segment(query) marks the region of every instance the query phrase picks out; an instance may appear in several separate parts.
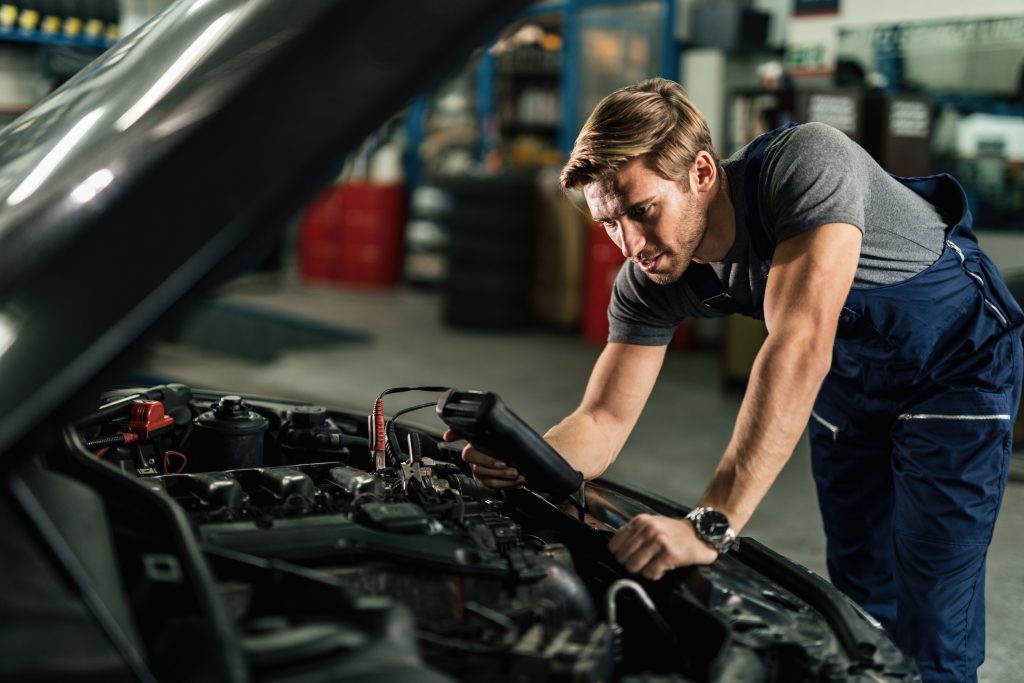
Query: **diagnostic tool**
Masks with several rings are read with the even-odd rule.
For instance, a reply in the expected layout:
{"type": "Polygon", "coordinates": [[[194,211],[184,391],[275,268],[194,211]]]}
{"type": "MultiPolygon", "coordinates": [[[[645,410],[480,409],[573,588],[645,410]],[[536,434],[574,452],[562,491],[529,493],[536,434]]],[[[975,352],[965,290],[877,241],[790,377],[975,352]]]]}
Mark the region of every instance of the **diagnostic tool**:
{"type": "Polygon", "coordinates": [[[563,499],[578,491],[583,483],[583,475],[572,467],[538,434],[505,405],[499,396],[490,392],[466,391],[450,389],[437,402],[437,415],[453,430],[480,450],[494,457],[511,462],[524,474],[528,487],[563,499]]]}

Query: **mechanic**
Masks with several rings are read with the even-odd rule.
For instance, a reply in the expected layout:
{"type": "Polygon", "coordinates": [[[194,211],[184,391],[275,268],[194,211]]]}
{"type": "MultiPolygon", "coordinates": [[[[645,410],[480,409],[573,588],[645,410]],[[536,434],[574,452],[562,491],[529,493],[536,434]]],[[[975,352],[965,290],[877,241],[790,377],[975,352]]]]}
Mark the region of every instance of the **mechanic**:
{"type": "MultiPolygon", "coordinates": [[[[617,276],[609,308],[610,333],[578,408],[544,436],[586,478],[597,477],[614,461],[646,404],[676,326],[688,316],[712,317],[738,313],[764,319],[769,334],[754,362],[731,440],[698,506],[684,520],[640,514],[613,536],[609,548],[628,571],[656,581],[672,568],[713,562],[749,520],[809,424],[813,471],[828,544],[827,560],[831,581],[892,631],[896,642],[915,656],[925,681],[973,681],[984,658],[984,559],[1007,479],[1013,422],[1020,396],[1022,313],[992,263],[978,247],[963,191],[950,175],[900,179],[889,175],[846,135],[821,123],[788,126],[766,133],[725,161],[718,160],[706,121],[677,83],[658,78],[616,91],[600,102],[584,126],[560,178],[567,194],[579,189],[592,215],[628,259],[617,276]]],[[[463,453],[479,481],[496,489],[524,484],[520,472],[468,445],[463,453]]]]}

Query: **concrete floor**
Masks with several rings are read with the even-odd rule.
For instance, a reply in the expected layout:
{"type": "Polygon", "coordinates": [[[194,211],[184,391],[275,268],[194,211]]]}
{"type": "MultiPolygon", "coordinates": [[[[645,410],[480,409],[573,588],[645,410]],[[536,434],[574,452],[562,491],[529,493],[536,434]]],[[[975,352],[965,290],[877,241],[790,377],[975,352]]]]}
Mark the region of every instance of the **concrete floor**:
{"type": "MultiPolygon", "coordinates": [[[[431,384],[496,391],[527,421],[541,432],[576,407],[599,348],[582,342],[574,335],[535,331],[495,334],[453,330],[441,325],[437,295],[408,290],[385,293],[305,286],[283,279],[249,278],[225,288],[225,295],[235,300],[329,323],[370,335],[370,340],[283,354],[273,362],[261,365],[183,345],[157,344],[148,361],[148,372],[197,386],[304,399],[328,405],[369,410],[372,401],[384,387],[431,384]]],[[[624,450],[607,475],[689,504],[699,498],[730,436],[740,399],[720,392],[717,356],[703,351],[671,351],[647,408],[624,450]]],[[[989,555],[987,579],[988,657],[980,672],[980,681],[992,683],[1020,680],[1024,665],[1024,543],[1024,482],[1010,482],[989,555]]],[[[744,532],[817,573],[825,575],[824,544],[809,465],[809,451],[805,438],[744,532]]],[[[441,427],[426,411],[417,414],[422,424],[441,427]]],[[[389,412],[420,398],[390,404],[389,412]]]]}

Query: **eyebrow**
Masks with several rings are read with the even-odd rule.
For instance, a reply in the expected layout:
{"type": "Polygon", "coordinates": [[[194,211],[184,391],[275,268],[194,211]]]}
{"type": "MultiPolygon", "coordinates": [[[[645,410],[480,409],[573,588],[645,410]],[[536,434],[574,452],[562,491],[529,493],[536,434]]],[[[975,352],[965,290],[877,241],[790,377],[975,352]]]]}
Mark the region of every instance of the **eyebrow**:
{"type": "Polygon", "coordinates": [[[634,209],[649,203],[656,199],[656,196],[652,196],[645,199],[635,202],[627,207],[621,212],[611,217],[604,217],[592,216],[594,222],[607,222],[613,219],[628,213],[634,209]]]}

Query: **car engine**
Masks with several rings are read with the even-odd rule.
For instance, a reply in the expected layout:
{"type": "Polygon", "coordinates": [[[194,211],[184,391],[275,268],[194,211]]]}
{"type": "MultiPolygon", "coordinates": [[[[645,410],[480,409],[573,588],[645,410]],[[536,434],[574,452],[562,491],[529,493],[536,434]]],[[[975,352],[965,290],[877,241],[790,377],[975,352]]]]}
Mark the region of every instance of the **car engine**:
{"type": "MultiPolygon", "coordinates": [[[[107,392],[97,410],[76,422],[68,437],[74,449],[125,474],[139,497],[157,495],[188,523],[211,575],[216,598],[239,637],[244,664],[256,680],[286,680],[299,673],[407,663],[403,676],[412,680],[486,680],[495,682],[909,680],[896,650],[851,653],[822,616],[799,597],[727,555],[712,566],[678,570],[656,583],[630,579],[606,548],[610,536],[634,514],[657,511],[613,488],[594,483],[564,501],[524,489],[500,493],[477,484],[460,457],[461,446],[397,422],[407,411],[434,406],[437,401],[411,405],[384,422],[382,409],[365,417],[310,404],[225,394],[172,384],[107,392]]],[[[139,636],[171,680],[182,663],[182,646],[195,640],[194,625],[182,612],[180,595],[161,594],[162,586],[183,582],[188,570],[178,553],[148,546],[150,541],[131,531],[141,566],[123,571],[134,613],[161,617],[140,617],[139,636]]],[[[121,514],[137,515],[126,502],[121,514]]]]}

